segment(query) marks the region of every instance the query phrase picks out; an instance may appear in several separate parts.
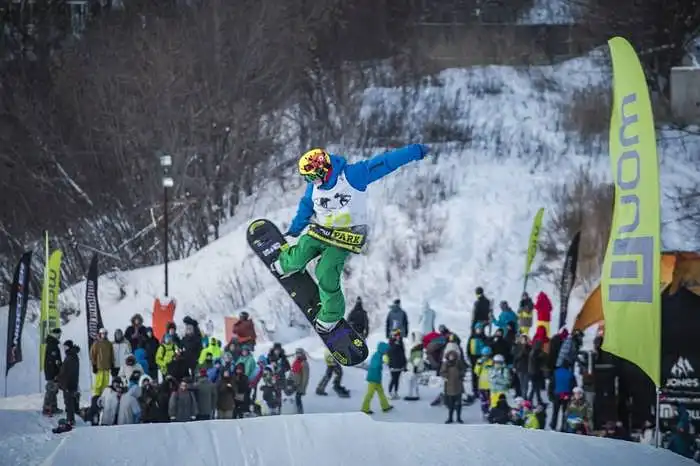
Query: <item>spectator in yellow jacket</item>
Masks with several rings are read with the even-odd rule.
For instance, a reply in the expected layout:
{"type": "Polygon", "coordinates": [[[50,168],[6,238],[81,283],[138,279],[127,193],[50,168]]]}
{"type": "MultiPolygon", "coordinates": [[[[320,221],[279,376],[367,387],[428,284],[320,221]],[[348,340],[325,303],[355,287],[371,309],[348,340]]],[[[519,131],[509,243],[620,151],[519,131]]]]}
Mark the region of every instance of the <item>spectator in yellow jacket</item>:
{"type": "Polygon", "coordinates": [[[486,346],[481,349],[481,356],[477,361],[474,367],[474,374],[478,379],[478,393],[483,417],[487,418],[490,406],[490,382],[489,378],[490,370],[494,365],[492,355],[492,351],[490,347],[486,346]]]}

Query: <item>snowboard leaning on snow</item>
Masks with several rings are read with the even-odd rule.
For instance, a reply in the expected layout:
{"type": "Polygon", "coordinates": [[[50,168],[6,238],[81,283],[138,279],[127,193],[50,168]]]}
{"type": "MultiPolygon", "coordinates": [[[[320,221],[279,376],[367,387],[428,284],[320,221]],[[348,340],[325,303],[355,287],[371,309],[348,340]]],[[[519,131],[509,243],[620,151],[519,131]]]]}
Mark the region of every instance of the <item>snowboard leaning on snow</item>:
{"type": "MultiPolygon", "coordinates": [[[[281,248],[287,244],[283,234],[275,224],[265,219],[259,219],[250,224],[247,231],[247,242],[254,252],[262,261],[290,296],[314,328],[313,324],[321,306],[317,284],[308,271],[304,270],[286,277],[281,277],[269,267],[278,259],[281,248]]],[[[346,320],[342,319],[330,333],[317,333],[337,361],[343,366],[352,366],[362,363],[368,356],[369,350],[362,336],[353,329],[346,320]]]]}

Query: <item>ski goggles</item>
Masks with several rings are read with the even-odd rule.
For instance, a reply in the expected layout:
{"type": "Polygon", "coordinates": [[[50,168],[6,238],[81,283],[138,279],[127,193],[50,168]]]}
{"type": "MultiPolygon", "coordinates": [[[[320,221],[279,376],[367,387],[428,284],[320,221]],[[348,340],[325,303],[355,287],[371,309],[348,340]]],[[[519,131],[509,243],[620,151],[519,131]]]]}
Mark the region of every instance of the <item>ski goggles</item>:
{"type": "Polygon", "coordinates": [[[322,169],[317,169],[315,172],[304,174],[303,177],[307,182],[311,182],[312,183],[319,180],[322,180],[325,175],[322,169]]]}

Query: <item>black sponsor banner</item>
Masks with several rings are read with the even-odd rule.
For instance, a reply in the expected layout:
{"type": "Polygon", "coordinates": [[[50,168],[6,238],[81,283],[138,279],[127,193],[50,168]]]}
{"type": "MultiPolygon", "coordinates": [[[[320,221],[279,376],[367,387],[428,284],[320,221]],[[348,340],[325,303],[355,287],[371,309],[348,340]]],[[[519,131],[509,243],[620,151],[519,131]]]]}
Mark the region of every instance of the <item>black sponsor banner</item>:
{"type": "Polygon", "coordinates": [[[662,294],[662,334],[661,387],[662,391],[674,392],[681,392],[700,398],[700,345],[697,340],[700,333],[700,297],[682,286],[673,295],[666,291],[662,294]]]}
{"type": "Polygon", "coordinates": [[[97,337],[98,331],[103,325],[99,304],[98,295],[98,259],[97,254],[94,254],[87,275],[85,301],[86,299],[86,314],[88,345],[89,349],[97,337]]]}
{"type": "Polygon", "coordinates": [[[23,254],[15,270],[13,281],[11,286],[10,297],[8,321],[8,331],[6,349],[6,375],[15,364],[22,362],[23,358],[22,353],[22,333],[26,314],[29,291],[29,284],[31,273],[30,268],[32,251],[28,251],[23,254]]]}
{"type": "Polygon", "coordinates": [[[560,283],[560,304],[559,329],[566,325],[570,296],[576,280],[576,276],[580,238],[581,234],[579,231],[573,238],[566,255],[560,283]]]}

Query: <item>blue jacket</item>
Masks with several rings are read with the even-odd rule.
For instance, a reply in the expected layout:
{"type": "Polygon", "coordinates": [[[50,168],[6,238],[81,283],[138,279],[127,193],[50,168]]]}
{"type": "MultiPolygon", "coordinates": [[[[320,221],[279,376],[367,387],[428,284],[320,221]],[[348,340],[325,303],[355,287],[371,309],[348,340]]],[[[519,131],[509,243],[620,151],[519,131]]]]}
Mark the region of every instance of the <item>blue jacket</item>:
{"type": "Polygon", "coordinates": [[[214,367],[207,369],[207,377],[212,383],[216,383],[218,381],[220,374],[221,371],[215,367],[214,367]]]}
{"type": "Polygon", "coordinates": [[[513,322],[516,329],[518,326],[518,317],[516,313],[511,309],[501,310],[501,311],[497,319],[492,320],[493,325],[505,332],[507,330],[507,326],[509,322],[513,322]]]}
{"type": "Polygon", "coordinates": [[[379,341],[376,352],[372,356],[368,367],[366,381],[370,383],[382,383],[382,376],[384,363],[383,359],[389,348],[388,343],[379,341]]]}
{"type": "MultiPolygon", "coordinates": [[[[346,178],[349,184],[356,189],[364,192],[368,185],[384,177],[409,162],[423,159],[427,152],[427,147],[419,144],[412,144],[396,150],[377,155],[367,160],[349,164],[345,158],[330,154],[332,168],[329,180],[321,185],[319,189],[326,190],[331,189],[335,186],[339,174],[344,172],[346,178]]],[[[314,187],[313,183],[308,183],[306,190],[299,204],[297,212],[286,234],[294,237],[299,236],[309,223],[314,211],[312,196],[314,187]]]]}
{"type": "Polygon", "coordinates": [[[565,394],[571,394],[572,390],[575,385],[575,381],[574,374],[573,370],[569,368],[560,367],[554,370],[554,394],[558,395],[565,394]]]}
{"type": "Polygon", "coordinates": [[[133,353],[137,363],[140,364],[146,374],[149,373],[149,367],[148,362],[146,356],[146,351],[142,348],[138,348],[133,353]]]}

